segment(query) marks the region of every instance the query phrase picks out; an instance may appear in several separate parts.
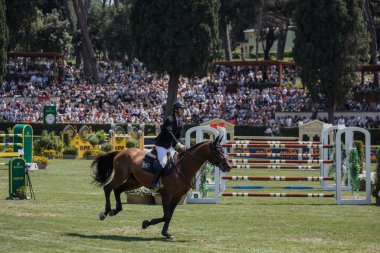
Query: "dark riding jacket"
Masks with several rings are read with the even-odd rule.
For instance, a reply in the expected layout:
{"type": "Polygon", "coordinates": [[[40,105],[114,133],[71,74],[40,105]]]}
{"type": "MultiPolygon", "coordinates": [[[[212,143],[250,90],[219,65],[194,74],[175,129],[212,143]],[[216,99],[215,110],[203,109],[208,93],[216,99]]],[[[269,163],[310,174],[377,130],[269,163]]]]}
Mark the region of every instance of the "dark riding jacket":
{"type": "Polygon", "coordinates": [[[181,135],[182,128],[182,124],[181,120],[176,118],[174,114],[173,114],[166,117],[162,126],[161,127],[161,131],[159,135],[157,137],[155,141],[155,145],[158,146],[162,147],[167,149],[171,147],[175,147],[178,143],[181,135]]]}

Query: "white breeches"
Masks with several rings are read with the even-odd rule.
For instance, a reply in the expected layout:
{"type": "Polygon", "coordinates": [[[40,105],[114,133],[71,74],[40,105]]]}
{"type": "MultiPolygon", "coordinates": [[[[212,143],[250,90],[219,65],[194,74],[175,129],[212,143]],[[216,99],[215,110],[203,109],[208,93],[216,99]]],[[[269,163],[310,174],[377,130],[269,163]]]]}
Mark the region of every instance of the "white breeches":
{"type": "Polygon", "coordinates": [[[172,157],[176,151],[171,147],[168,149],[158,146],[156,146],[157,154],[157,158],[163,168],[166,166],[168,159],[167,157],[167,153],[170,153],[172,157]]]}

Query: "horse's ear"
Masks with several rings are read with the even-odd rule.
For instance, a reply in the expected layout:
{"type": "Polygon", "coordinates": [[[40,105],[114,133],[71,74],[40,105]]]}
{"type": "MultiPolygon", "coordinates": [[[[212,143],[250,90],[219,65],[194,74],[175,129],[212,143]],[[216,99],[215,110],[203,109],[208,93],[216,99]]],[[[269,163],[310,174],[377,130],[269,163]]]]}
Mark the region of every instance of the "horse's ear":
{"type": "Polygon", "coordinates": [[[216,145],[220,140],[219,141],[220,136],[218,135],[216,139],[214,140],[213,144],[216,145]]]}

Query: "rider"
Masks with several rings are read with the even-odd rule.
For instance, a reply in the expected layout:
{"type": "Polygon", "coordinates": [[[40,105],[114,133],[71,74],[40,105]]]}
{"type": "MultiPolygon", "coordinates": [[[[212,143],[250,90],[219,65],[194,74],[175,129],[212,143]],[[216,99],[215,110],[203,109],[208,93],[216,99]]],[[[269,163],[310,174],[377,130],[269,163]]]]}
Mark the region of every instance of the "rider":
{"type": "Polygon", "coordinates": [[[181,133],[182,129],[182,125],[181,118],[184,114],[184,110],[186,107],[183,103],[179,101],[175,101],[172,105],[172,114],[166,117],[162,126],[160,134],[156,138],[155,144],[157,152],[157,156],[158,162],[154,163],[155,172],[152,183],[153,189],[157,189],[159,186],[159,177],[163,169],[166,166],[168,159],[167,153],[174,153],[174,149],[181,151],[186,150],[186,146],[182,144],[179,140],[181,133]]]}

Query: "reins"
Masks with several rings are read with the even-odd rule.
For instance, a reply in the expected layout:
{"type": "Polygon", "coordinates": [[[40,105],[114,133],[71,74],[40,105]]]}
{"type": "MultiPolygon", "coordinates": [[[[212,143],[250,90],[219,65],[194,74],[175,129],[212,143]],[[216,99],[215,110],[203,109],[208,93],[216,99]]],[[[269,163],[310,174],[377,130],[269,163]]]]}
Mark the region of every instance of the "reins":
{"type": "MultiPolygon", "coordinates": [[[[186,186],[187,185],[186,189],[185,193],[186,192],[190,189],[191,189],[192,182],[184,175],[177,165],[178,164],[180,160],[184,159],[184,157],[181,157],[177,162],[175,165],[177,173],[180,175],[185,182],[186,186]]],[[[202,162],[202,163],[201,167],[206,161],[207,163],[207,160],[204,160],[195,155],[190,152],[186,150],[184,152],[197,159],[202,162]]],[[[198,179],[201,175],[201,173],[199,173],[199,174],[196,178],[195,176],[196,182],[198,179]]],[[[178,196],[182,196],[184,194],[182,194],[178,196]]]]}

